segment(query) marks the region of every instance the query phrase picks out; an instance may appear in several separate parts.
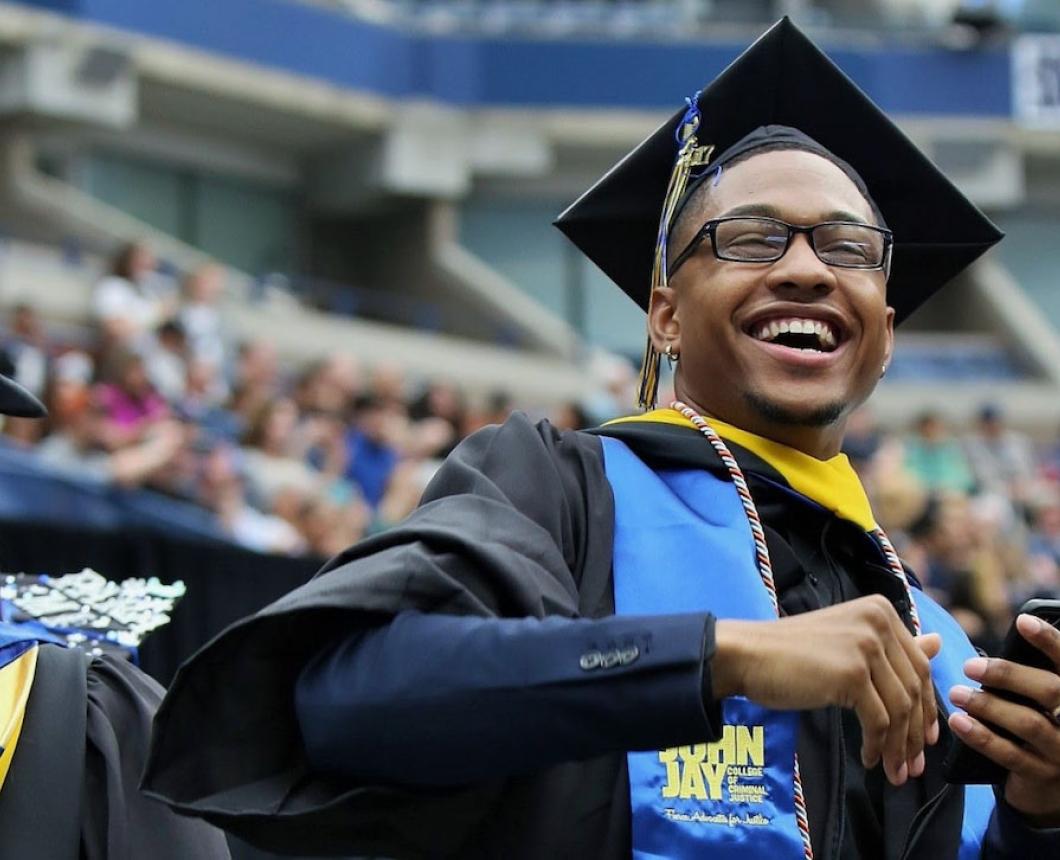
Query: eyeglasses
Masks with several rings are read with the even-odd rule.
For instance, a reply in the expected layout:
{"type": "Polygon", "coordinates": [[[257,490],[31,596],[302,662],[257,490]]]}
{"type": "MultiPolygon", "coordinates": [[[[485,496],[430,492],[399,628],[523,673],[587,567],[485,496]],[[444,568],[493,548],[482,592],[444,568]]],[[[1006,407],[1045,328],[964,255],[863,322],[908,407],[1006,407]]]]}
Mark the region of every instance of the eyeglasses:
{"type": "Polygon", "coordinates": [[[727,261],[753,263],[770,263],[781,259],[788,250],[795,234],[806,234],[817,257],[827,265],[844,268],[872,270],[888,268],[894,235],[884,228],[853,222],[824,222],[810,226],[797,226],[769,217],[726,217],[706,221],[669,268],[671,277],[685,261],[695,253],[702,242],[709,236],[716,259],[727,261]]]}

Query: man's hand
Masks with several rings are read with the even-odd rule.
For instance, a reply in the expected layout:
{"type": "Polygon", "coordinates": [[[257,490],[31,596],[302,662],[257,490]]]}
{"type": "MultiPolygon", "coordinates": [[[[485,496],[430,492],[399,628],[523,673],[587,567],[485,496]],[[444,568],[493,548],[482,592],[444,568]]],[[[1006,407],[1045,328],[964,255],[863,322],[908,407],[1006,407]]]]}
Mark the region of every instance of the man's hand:
{"type": "MultiPolygon", "coordinates": [[[[953,703],[966,710],[968,714],[952,714],[948,724],[961,740],[1010,772],[1005,784],[1005,801],[1036,824],[1042,826],[1060,826],[1060,728],[1053,716],[1060,708],[1060,677],[1056,673],[995,658],[975,658],[965,663],[965,675],[984,685],[1017,693],[1035,702],[1038,708],[1010,702],[991,693],[958,685],[952,688],[949,695],[953,703]],[[1005,728],[1023,742],[1019,743],[1002,738],[975,717],[1005,728]]],[[[1024,638],[1048,656],[1060,672],[1060,631],[1027,614],[1017,618],[1017,629],[1024,638]]]]}
{"type": "Polygon", "coordinates": [[[874,767],[882,758],[887,777],[895,786],[924,773],[924,743],[934,744],[939,737],[938,714],[928,661],[941,649],[941,639],[935,634],[915,638],[906,628],[889,602],[876,594],[825,609],[766,622],[719,620],[716,624],[716,651],[711,663],[712,692],[717,699],[740,694],[767,708],[803,710],[835,705],[854,709],[862,726],[861,758],[866,768],[874,767]]]}

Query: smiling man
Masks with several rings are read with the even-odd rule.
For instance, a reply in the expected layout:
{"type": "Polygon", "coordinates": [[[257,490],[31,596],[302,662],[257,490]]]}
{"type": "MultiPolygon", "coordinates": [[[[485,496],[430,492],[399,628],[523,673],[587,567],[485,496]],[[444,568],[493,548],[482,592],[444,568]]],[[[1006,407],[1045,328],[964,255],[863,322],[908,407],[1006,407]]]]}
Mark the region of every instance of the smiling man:
{"type": "MultiPolygon", "coordinates": [[[[647,412],[588,432],[561,433],[518,415],[465,441],[445,463],[416,512],[401,526],[347,550],[306,586],[223,634],[181,670],[160,713],[146,788],[182,812],[204,816],[259,845],[285,851],[375,853],[390,857],[577,858],[949,858],[1055,856],[1060,847],[1060,682],[1055,673],[979,660],[954,620],[924,595],[877,525],[858,478],[839,451],[847,418],[870,395],[891,356],[894,326],[1001,236],[806,38],[785,19],[561,216],[560,227],[649,314],[641,398],[647,412]],[[1006,766],[1010,774],[997,789],[946,785],[941,762],[954,734],[1006,766]],[[659,361],[676,361],[676,402],[654,409],[659,361]],[[1009,705],[968,685],[986,679],[1026,693],[1034,705],[1009,705]],[[989,718],[1015,731],[1020,742],[1002,740],[975,717],[989,718]]],[[[1022,620],[1022,633],[1060,667],[1060,633],[1022,620]]]]}

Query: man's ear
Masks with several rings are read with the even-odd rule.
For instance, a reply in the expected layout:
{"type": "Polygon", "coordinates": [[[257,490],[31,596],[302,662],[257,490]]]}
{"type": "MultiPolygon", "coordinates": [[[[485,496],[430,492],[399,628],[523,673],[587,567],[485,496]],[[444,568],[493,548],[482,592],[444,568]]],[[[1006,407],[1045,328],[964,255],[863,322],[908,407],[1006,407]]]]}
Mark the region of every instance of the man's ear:
{"type": "Polygon", "coordinates": [[[678,309],[676,303],[676,290],[671,287],[658,287],[653,291],[648,318],[648,327],[649,335],[656,350],[660,352],[664,351],[667,345],[671,346],[674,352],[680,353],[680,321],[678,309]]]}
{"type": "Polygon", "coordinates": [[[885,348],[884,367],[890,367],[894,346],[894,326],[895,312],[894,308],[888,306],[886,310],[886,337],[885,348]]]}

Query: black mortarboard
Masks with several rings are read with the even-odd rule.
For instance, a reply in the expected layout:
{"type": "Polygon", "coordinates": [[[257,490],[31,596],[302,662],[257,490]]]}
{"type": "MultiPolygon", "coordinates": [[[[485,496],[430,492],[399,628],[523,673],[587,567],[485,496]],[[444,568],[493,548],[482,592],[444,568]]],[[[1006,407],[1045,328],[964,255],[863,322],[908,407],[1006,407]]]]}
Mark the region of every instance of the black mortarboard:
{"type": "MultiPolygon", "coordinates": [[[[786,17],[751,45],[698,96],[698,143],[720,155],[757,128],[773,125],[796,127],[859,173],[895,238],[887,296],[899,322],[1002,237],[1001,233],[915,146],[881,110],[786,17]]],[[[653,265],[659,245],[660,222],[669,225],[685,194],[684,180],[675,184],[679,131],[691,112],[683,110],[674,115],[561,214],[555,224],[632,299],[647,310],[653,285],[653,265]]],[[[713,161],[692,161],[692,171],[709,171],[713,161]]]]}
{"type": "Polygon", "coordinates": [[[8,377],[0,374],[0,415],[29,418],[38,418],[46,415],[47,411],[41,402],[30,392],[8,377]]]}

